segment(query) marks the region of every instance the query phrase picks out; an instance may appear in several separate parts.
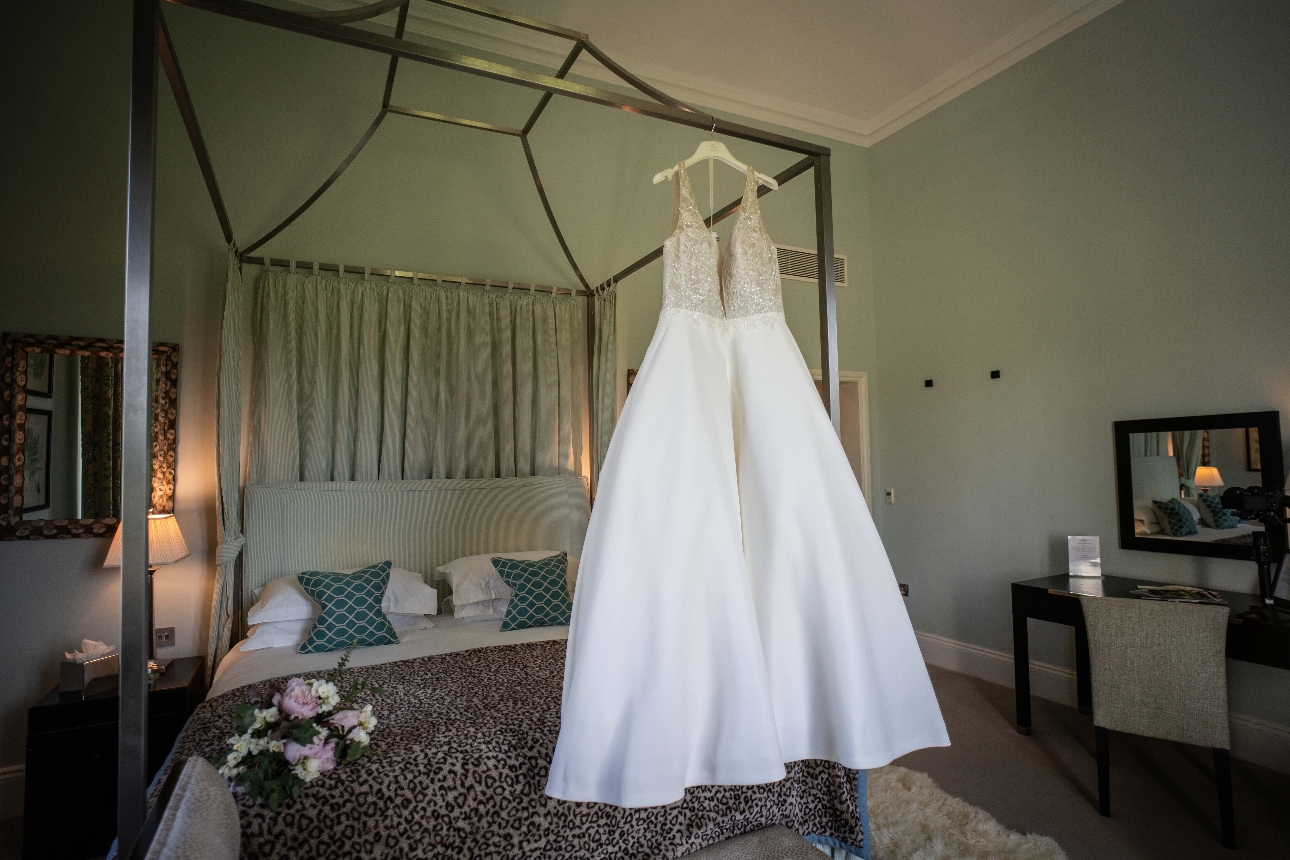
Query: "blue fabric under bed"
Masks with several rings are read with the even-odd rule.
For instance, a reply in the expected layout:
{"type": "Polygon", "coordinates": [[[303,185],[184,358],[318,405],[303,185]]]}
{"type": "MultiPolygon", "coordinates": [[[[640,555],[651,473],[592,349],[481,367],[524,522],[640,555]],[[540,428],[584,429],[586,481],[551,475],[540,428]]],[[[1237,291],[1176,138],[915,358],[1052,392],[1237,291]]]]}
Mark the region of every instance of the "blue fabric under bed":
{"type": "Polygon", "coordinates": [[[805,836],[806,840],[818,846],[841,849],[863,860],[872,860],[872,841],[868,809],[867,784],[867,770],[861,769],[858,773],[857,781],[858,803],[861,825],[862,842],[860,846],[854,846],[828,836],[810,835],[805,836]]]}

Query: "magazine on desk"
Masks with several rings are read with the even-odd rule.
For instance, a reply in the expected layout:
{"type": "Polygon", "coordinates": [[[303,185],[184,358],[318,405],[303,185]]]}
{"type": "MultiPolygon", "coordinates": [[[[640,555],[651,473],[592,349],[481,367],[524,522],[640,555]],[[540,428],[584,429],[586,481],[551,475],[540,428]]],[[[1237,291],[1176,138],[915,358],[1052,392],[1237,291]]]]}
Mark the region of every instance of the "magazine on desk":
{"type": "Polygon", "coordinates": [[[1140,585],[1129,593],[1144,599],[1217,605],[1228,605],[1217,592],[1192,586],[1176,585],[1156,586],[1140,585]]]}

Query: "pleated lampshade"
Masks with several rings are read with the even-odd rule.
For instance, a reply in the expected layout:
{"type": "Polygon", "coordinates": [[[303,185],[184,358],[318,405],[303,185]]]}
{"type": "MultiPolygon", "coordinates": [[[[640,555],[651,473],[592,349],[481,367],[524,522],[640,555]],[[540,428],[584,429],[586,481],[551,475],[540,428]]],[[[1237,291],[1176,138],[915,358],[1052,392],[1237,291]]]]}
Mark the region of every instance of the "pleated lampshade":
{"type": "MultiPolygon", "coordinates": [[[[174,563],[190,554],[173,514],[149,514],[148,522],[149,566],[174,563]]],[[[117,528],[103,567],[120,567],[122,550],[121,541],[121,527],[117,528]]]]}

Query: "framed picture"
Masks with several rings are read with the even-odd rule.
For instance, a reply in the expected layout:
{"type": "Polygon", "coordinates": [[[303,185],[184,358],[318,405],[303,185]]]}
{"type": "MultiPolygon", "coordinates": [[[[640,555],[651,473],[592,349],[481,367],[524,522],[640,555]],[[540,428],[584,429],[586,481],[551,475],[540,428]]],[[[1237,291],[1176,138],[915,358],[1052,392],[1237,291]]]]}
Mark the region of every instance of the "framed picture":
{"type": "Polygon", "coordinates": [[[52,397],[53,381],[53,354],[40,352],[27,352],[27,381],[26,390],[27,394],[46,397],[52,397]]]}
{"type": "Polygon", "coordinates": [[[48,510],[50,506],[50,488],[51,466],[50,449],[52,425],[52,410],[28,408],[26,412],[26,425],[24,449],[24,461],[23,514],[48,510]]]}
{"type": "Polygon", "coordinates": [[[1261,471],[1262,467],[1262,461],[1258,428],[1246,428],[1246,449],[1247,471],[1261,471]]]}

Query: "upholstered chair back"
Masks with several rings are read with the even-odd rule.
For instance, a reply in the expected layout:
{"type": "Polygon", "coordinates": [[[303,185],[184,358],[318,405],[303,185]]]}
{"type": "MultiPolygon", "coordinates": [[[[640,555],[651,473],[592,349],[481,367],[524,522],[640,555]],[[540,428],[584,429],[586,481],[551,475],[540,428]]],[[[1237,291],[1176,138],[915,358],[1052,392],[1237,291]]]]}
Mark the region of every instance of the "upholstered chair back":
{"type": "Polygon", "coordinates": [[[1081,597],[1090,653],[1094,724],[1103,728],[1213,748],[1230,749],[1225,644],[1229,612],[1228,607],[1132,599],[1081,597]]]}

